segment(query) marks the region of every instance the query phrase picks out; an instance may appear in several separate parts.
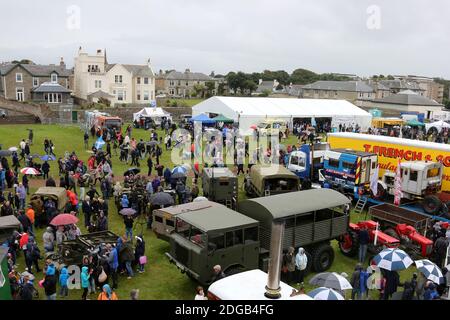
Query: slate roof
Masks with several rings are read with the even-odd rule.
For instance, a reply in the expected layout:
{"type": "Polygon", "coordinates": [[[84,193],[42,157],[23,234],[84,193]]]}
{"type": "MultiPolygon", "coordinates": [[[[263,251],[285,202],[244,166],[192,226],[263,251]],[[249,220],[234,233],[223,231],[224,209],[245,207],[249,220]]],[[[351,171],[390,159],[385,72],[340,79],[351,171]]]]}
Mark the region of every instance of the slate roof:
{"type": "Polygon", "coordinates": [[[64,68],[59,65],[46,65],[26,64],[22,64],[16,63],[14,64],[10,63],[8,64],[0,65],[0,74],[5,75],[12,71],[16,67],[20,65],[22,67],[27,71],[33,76],[40,77],[49,77],[54,71],[61,77],[67,77],[71,75],[71,70],[64,68]]]}
{"type": "Polygon", "coordinates": [[[442,105],[433,100],[427,98],[417,94],[406,94],[398,93],[400,94],[395,94],[384,98],[382,99],[376,99],[372,102],[379,103],[391,104],[406,105],[411,105],[430,106],[434,106],[438,107],[442,105]]]}
{"type": "Polygon", "coordinates": [[[304,86],[303,85],[303,89],[322,90],[338,91],[357,92],[374,92],[373,88],[362,81],[318,81],[304,86]]]}
{"type": "Polygon", "coordinates": [[[172,71],[162,76],[166,79],[168,80],[197,81],[217,81],[217,80],[205,74],[196,72],[186,72],[172,71]]]}
{"type": "Polygon", "coordinates": [[[399,80],[382,80],[378,82],[378,83],[388,88],[393,89],[407,90],[424,91],[420,87],[418,83],[409,81],[399,80]]]}
{"type": "Polygon", "coordinates": [[[64,87],[57,83],[45,82],[43,83],[37,87],[32,89],[32,92],[39,93],[71,93],[71,90],[68,89],[64,87]]]}
{"type": "MultiPolygon", "coordinates": [[[[126,70],[133,74],[133,77],[138,76],[143,77],[153,77],[154,75],[153,71],[147,66],[149,65],[140,65],[122,64],[118,64],[123,66],[126,70]]],[[[107,72],[113,68],[116,64],[108,64],[105,66],[106,72],[107,72]]]]}

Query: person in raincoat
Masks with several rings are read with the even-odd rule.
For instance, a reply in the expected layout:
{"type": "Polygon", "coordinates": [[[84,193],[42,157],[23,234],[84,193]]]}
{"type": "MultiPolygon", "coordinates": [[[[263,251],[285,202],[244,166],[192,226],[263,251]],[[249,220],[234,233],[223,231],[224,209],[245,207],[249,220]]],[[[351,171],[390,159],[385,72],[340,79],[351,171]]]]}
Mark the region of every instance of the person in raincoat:
{"type": "Polygon", "coordinates": [[[122,196],[121,203],[122,208],[129,208],[129,202],[128,198],[126,194],[125,194],[122,196]]]}
{"type": "Polygon", "coordinates": [[[53,231],[53,228],[49,226],[46,230],[43,235],[43,239],[44,249],[46,253],[48,252],[52,252],[54,249],[54,245],[55,239],[53,231]]]}
{"type": "Polygon", "coordinates": [[[82,299],[82,300],[86,300],[89,289],[90,281],[90,276],[89,269],[87,266],[83,266],[82,268],[81,277],[81,286],[83,290],[82,299]]]}
{"type": "Polygon", "coordinates": [[[308,260],[306,253],[304,249],[305,248],[299,248],[298,252],[295,258],[295,265],[297,273],[298,284],[303,284],[304,282],[304,278],[306,271],[308,260]]]}
{"type": "Polygon", "coordinates": [[[118,298],[115,292],[113,292],[108,284],[106,284],[101,288],[103,289],[101,293],[99,294],[98,299],[99,300],[118,300],[118,298]]]}
{"type": "Polygon", "coordinates": [[[60,294],[61,297],[67,297],[68,295],[68,280],[69,276],[68,273],[68,269],[65,267],[64,266],[61,270],[59,278],[60,290],[59,294],[60,294]]]}

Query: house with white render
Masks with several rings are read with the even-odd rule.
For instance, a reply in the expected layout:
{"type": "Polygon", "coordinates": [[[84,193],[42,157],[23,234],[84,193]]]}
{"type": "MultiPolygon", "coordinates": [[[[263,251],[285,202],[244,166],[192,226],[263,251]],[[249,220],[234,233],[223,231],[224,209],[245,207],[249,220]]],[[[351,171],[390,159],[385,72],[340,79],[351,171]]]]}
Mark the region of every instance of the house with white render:
{"type": "Polygon", "coordinates": [[[101,98],[109,99],[111,105],[118,104],[151,104],[155,99],[155,76],[150,63],[150,58],[144,65],[121,64],[117,63],[113,64],[108,63],[106,54],[106,50],[98,50],[94,56],[82,51],[81,46],[74,62],[74,93],[75,97],[91,102],[96,102],[101,98]]]}

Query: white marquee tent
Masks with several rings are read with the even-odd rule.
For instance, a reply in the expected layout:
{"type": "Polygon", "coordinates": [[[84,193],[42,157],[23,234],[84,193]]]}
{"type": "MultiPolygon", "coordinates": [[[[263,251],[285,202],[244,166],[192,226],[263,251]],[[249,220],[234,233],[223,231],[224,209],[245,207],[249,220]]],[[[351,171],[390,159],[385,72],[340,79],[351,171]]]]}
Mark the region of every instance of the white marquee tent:
{"type": "Polygon", "coordinates": [[[247,131],[251,126],[259,123],[267,119],[278,119],[286,121],[292,129],[293,119],[310,118],[332,118],[332,127],[337,127],[341,124],[352,125],[358,124],[365,131],[370,127],[372,118],[371,114],[349,102],[344,100],[318,99],[271,98],[248,97],[226,97],[214,96],[198,104],[193,107],[193,117],[202,113],[211,114],[222,114],[226,117],[230,118],[239,123],[239,128],[243,131],[247,131]]]}
{"type": "Polygon", "coordinates": [[[161,120],[161,118],[165,117],[168,119],[172,120],[171,114],[158,107],[146,107],[148,108],[144,108],[137,113],[133,113],[133,121],[138,120],[138,122],[141,117],[145,117],[152,118],[157,120],[161,120]]]}

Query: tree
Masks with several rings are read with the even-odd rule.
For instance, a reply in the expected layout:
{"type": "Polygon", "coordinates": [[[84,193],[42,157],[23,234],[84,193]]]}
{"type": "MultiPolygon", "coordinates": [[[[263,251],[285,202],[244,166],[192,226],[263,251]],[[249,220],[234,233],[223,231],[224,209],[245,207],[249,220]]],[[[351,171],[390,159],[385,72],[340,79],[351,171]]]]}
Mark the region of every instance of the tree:
{"type": "Polygon", "coordinates": [[[387,78],[389,80],[395,80],[395,79],[392,75],[388,75],[387,78]]]}
{"type": "Polygon", "coordinates": [[[255,82],[250,79],[248,79],[243,82],[244,90],[241,89],[241,93],[245,93],[243,92],[248,91],[251,96],[251,93],[256,90],[258,86],[257,85],[255,82]]]}
{"type": "Polygon", "coordinates": [[[264,90],[263,90],[261,94],[258,96],[263,97],[268,97],[271,93],[271,91],[267,89],[266,89],[264,90]]]}
{"type": "Polygon", "coordinates": [[[209,97],[213,96],[213,92],[215,88],[216,85],[214,81],[208,81],[205,83],[207,94],[208,98],[209,97]]]}
{"type": "Polygon", "coordinates": [[[312,83],[318,80],[319,80],[319,75],[311,71],[304,69],[297,69],[295,70],[294,70],[290,77],[290,83],[302,85],[312,83]]]}
{"type": "Polygon", "coordinates": [[[206,89],[204,85],[200,84],[195,84],[194,87],[194,91],[195,89],[196,96],[201,96],[199,97],[204,98],[205,93],[205,89],[206,89]]]}
{"type": "Polygon", "coordinates": [[[225,91],[225,83],[222,82],[218,84],[218,90],[217,88],[218,95],[224,95],[225,91]]]}

